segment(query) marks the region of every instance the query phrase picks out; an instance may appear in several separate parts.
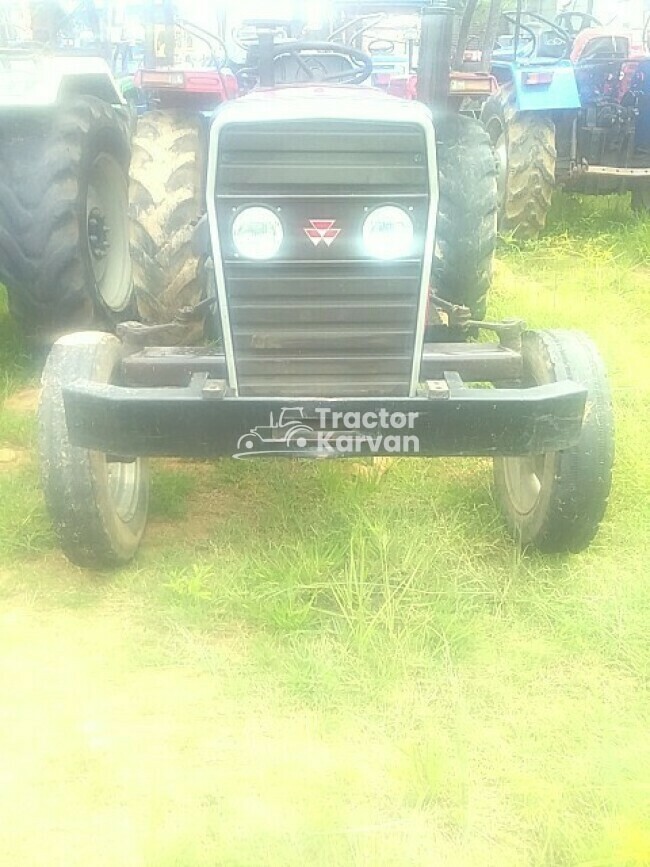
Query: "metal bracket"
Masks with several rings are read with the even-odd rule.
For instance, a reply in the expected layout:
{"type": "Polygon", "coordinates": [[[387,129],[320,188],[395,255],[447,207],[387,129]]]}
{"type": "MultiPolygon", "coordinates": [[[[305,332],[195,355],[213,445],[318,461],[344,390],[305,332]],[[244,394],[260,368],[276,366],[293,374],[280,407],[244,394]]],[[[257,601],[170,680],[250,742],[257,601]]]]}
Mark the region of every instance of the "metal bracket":
{"type": "Polygon", "coordinates": [[[425,382],[426,393],[426,397],[431,400],[449,399],[450,395],[450,391],[449,386],[446,380],[429,380],[425,382]]]}
{"type": "Polygon", "coordinates": [[[188,332],[188,327],[204,320],[216,302],[215,298],[210,297],[201,301],[197,306],[181,308],[174,319],[168,323],[149,325],[136,321],[130,321],[119,324],[116,329],[117,336],[123,343],[127,353],[148,347],[173,346],[181,345],[188,332]]]}
{"type": "Polygon", "coordinates": [[[461,305],[457,305],[440,298],[432,292],[430,301],[439,315],[440,310],[447,314],[449,327],[459,329],[463,331],[469,330],[471,319],[471,311],[466,307],[461,305]]]}
{"type": "Polygon", "coordinates": [[[508,319],[501,322],[483,322],[471,321],[469,326],[483,329],[491,332],[495,334],[499,337],[500,345],[505,348],[520,352],[522,348],[522,336],[527,327],[525,321],[517,319],[508,319]]]}
{"type": "Polygon", "coordinates": [[[523,320],[515,319],[504,320],[500,322],[479,321],[471,319],[471,311],[467,307],[451,303],[432,294],[431,302],[437,314],[441,311],[446,312],[448,319],[448,327],[458,329],[464,332],[482,329],[496,334],[499,338],[501,346],[517,351],[521,351],[521,338],[527,326],[523,320]]]}
{"type": "Polygon", "coordinates": [[[221,379],[209,379],[203,384],[202,393],[203,397],[207,399],[222,399],[226,396],[227,390],[227,384],[225,380],[221,379]]]}

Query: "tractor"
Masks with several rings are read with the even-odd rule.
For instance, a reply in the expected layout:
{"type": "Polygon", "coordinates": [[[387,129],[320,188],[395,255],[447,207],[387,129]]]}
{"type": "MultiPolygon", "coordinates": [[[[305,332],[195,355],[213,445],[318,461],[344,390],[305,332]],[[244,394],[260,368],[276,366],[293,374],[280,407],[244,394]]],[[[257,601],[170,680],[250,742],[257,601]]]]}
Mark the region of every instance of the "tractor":
{"type": "MultiPolygon", "coordinates": [[[[374,13],[364,12],[364,5],[352,0],[336,0],[334,7],[332,40],[342,36],[368,52],[373,58],[374,72],[372,78],[373,85],[384,89],[392,95],[408,99],[418,99],[418,66],[420,47],[419,4],[406,4],[399,11],[403,14],[393,15],[385,10],[374,13]]],[[[477,117],[485,100],[497,90],[497,83],[490,71],[491,52],[496,35],[495,23],[499,20],[500,3],[493,3],[488,16],[477,15],[477,2],[464,3],[462,14],[454,14],[447,23],[451,30],[452,52],[446,63],[450,74],[447,102],[448,107],[477,117]]],[[[444,97],[440,94],[439,105],[443,106],[444,97]]]]}
{"type": "Polygon", "coordinates": [[[15,10],[4,9],[0,33],[0,282],[6,286],[11,312],[26,335],[36,343],[50,344],[64,332],[85,327],[111,328],[120,320],[134,318],[128,220],[128,178],[130,150],[127,112],[108,63],[100,51],[79,46],[79,26],[74,17],[64,15],[57,3],[33,2],[30,16],[21,19],[15,10]]]}
{"type": "Polygon", "coordinates": [[[565,11],[552,20],[534,12],[525,12],[520,0],[515,13],[503,15],[511,34],[500,40],[501,48],[494,53],[492,70],[500,85],[498,92],[485,103],[481,116],[495,148],[499,169],[500,229],[522,239],[536,237],[545,225],[554,190],[559,187],[578,193],[596,195],[631,192],[632,208],[645,212],[650,206],[650,58],[644,52],[636,35],[613,23],[605,26],[589,12],[565,11]]]}
{"type": "MultiPolygon", "coordinates": [[[[365,85],[373,73],[372,57],[355,47],[299,39],[276,42],[274,28],[261,32],[250,56],[260,83],[250,94],[220,105],[211,122],[202,192],[206,213],[192,230],[193,255],[205,264],[206,293],[198,302],[178,309],[169,323],[121,323],[116,335],[81,331],[56,342],[46,362],[39,416],[39,443],[45,500],[64,553],[82,567],[105,569],[128,563],[139,549],[147,521],[150,456],[263,458],[266,452],[300,458],[487,456],[494,460],[495,497],[518,544],[548,553],[581,551],[591,543],[605,514],[610,489],[614,447],[611,399],[604,364],[588,336],[561,330],[529,330],[520,319],[486,320],[488,278],[496,245],[497,171],[489,136],[479,122],[449,107],[449,67],[454,48],[454,6],[434,1],[422,6],[418,101],[399,99],[365,85]],[[173,334],[186,334],[188,323],[204,326],[206,339],[176,347],[173,334]],[[477,342],[479,332],[494,339],[477,342]]],[[[408,4],[364,3],[369,12],[408,4]]],[[[168,291],[157,279],[148,288],[153,296],[168,291]]],[[[189,225],[193,212],[178,211],[178,223],[189,225]]],[[[183,168],[177,179],[181,189],[188,173],[183,168]]],[[[177,247],[180,269],[186,249],[177,247]]]]}
{"type": "MultiPolygon", "coordinates": [[[[264,4],[244,3],[240,14],[221,15],[219,35],[177,16],[172,0],[146,6],[144,60],[133,79],[141,111],[132,143],[131,184],[131,249],[134,291],[139,317],[147,324],[165,327],[179,309],[195,307],[206,294],[208,277],[204,258],[197,254],[192,241],[194,226],[206,213],[204,189],[210,119],[213,111],[221,104],[258,86],[264,72],[259,50],[266,40],[274,39],[276,78],[299,84],[327,78],[331,64],[349,70],[350,50],[360,51],[363,80],[408,98],[417,98],[411,79],[405,72],[385,80],[372,54],[372,75],[364,75],[365,56],[378,44],[377,26],[391,17],[391,11],[417,18],[419,2],[367,4],[356,0],[334,0],[329,16],[323,16],[315,30],[308,30],[315,23],[300,15],[302,3],[285,3],[284,16],[259,18],[251,14],[264,4]],[[198,69],[183,63],[181,44],[188,35],[208,49],[208,62],[198,69]],[[307,32],[317,38],[318,46],[302,53],[299,64],[281,47],[307,32]],[[342,38],[353,45],[343,45],[344,55],[338,56],[342,38]],[[151,286],[164,287],[164,291],[151,291],[151,286]]],[[[468,70],[456,62],[450,73],[447,99],[450,107],[459,109],[482,103],[496,88],[487,53],[483,64],[468,70]]],[[[465,249],[443,278],[455,284],[451,291],[476,295],[476,311],[485,314],[485,299],[491,276],[490,244],[483,247],[482,268],[477,281],[477,264],[465,249]]],[[[446,20],[457,58],[459,39],[469,38],[471,9],[462,16],[449,15],[446,20]]],[[[164,339],[182,343],[200,333],[192,320],[181,330],[179,323],[164,339]]],[[[443,107],[445,96],[435,93],[432,100],[443,107]]]]}

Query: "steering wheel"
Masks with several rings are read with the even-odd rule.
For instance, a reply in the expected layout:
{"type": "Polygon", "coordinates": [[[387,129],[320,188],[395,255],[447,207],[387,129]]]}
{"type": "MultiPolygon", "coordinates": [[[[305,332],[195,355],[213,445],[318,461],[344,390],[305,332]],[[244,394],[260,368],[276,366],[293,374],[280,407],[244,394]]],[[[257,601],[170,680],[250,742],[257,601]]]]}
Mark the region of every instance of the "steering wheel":
{"type": "Polygon", "coordinates": [[[395,41],[388,39],[378,38],[371,41],[368,46],[368,51],[370,55],[374,55],[378,54],[385,55],[392,55],[395,53],[396,45],[395,41]]]}
{"type": "MultiPolygon", "coordinates": [[[[537,33],[531,28],[520,22],[520,29],[528,34],[531,38],[531,44],[527,52],[524,56],[526,58],[532,57],[536,53],[538,42],[537,33]]],[[[503,13],[502,17],[515,28],[517,23],[514,14],[508,13],[503,13]]],[[[513,54],[516,46],[513,45],[513,54]]]]}
{"type": "MultiPolygon", "coordinates": [[[[524,12],[522,14],[547,26],[556,33],[566,45],[567,53],[573,44],[574,36],[567,30],[541,15],[531,12],[524,12]]],[[[528,27],[520,22],[520,27],[533,35],[534,43],[532,51],[526,57],[532,57],[537,48],[537,35],[528,27]]],[[[503,17],[516,27],[517,21],[515,13],[504,13],[503,17]]]]}
{"type": "Polygon", "coordinates": [[[584,30],[592,26],[601,28],[603,26],[602,22],[591,14],[580,12],[565,11],[557,15],[555,19],[555,24],[565,30],[574,37],[584,30]],[[577,18],[580,22],[577,28],[573,26],[573,20],[577,18]]]}
{"type": "Polygon", "coordinates": [[[246,18],[239,22],[238,26],[233,27],[231,33],[231,39],[235,46],[244,52],[248,52],[251,47],[255,45],[259,36],[259,31],[269,32],[270,31],[274,33],[276,38],[288,39],[291,37],[290,28],[290,23],[282,19],[250,19],[246,18]],[[247,29],[251,31],[249,36],[242,35],[247,29]]]}
{"type": "Polygon", "coordinates": [[[337,83],[360,84],[367,80],[373,73],[373,59],[364,52],[346,45],[338,45],[331,42],[318,42],[296,41],[282,43],[273,47],[272,57],[274,61],[284,57],[293,58],[306,77],[305,81],[320,83],[337,83]],[[342,56],[350,60],[353,68],[330,74],[319,75],[326,72],[326,67],[317,57],[318,53],[322,54],[342,56]]]}
{"type": "Polygon", "coordinates": [[[185,19],[177,19],[176,26],[201,42],[206,45],[209,51],[212,64],[216,69],[221,70],[225,66],[228,61],[228,51],[225,42],[217,35],[185,19]],[[215,49],[215,44],[222,52],[220,57],[215,49]]]}

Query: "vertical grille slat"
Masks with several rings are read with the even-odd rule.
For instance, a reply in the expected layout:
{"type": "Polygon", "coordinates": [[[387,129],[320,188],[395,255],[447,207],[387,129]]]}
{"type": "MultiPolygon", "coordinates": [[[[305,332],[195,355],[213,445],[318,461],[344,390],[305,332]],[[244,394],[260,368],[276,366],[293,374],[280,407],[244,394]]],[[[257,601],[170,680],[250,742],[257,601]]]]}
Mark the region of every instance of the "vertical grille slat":
{"type": "Polygon", "coordinates": [[[227,126],[220,133],[217,173],[217,206],[228,310],[240,395],[245,396],[327,397],[344,396],[406,396],[409,392],[422,280],[422,260],[429,196],[425,134],[418,124],[323,121],[240,123],[227,126]],[[367,211],[382,204],[396,204],[411,212],[418,240],[411,259],[381,262],[368,258],[362,244],[362,227],[367,211]],[[240,260],[231,242],[231,227],[234,213],[249,205],[262,205],[276,209],[284,225],[285,239],[278,258],[262,263],[240,260]],[[312,220],[335,220],[340,232],[334,243],[315,246],[305,232],[312,220]]]}

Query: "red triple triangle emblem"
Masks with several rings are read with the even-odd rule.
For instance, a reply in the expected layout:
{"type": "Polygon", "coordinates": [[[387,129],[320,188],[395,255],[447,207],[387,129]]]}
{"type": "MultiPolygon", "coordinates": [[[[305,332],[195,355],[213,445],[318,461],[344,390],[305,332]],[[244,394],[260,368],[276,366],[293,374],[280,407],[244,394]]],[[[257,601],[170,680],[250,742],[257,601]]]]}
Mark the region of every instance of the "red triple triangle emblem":
{"type": "Polygon", "coordinates": [[[329,248],[341,233],[341,229],[335,228],[336,220],[310,220],[310,227],[305,227],[304,231],[307,236],[312,242],[316,246],[324,242],[329,248]]]}

